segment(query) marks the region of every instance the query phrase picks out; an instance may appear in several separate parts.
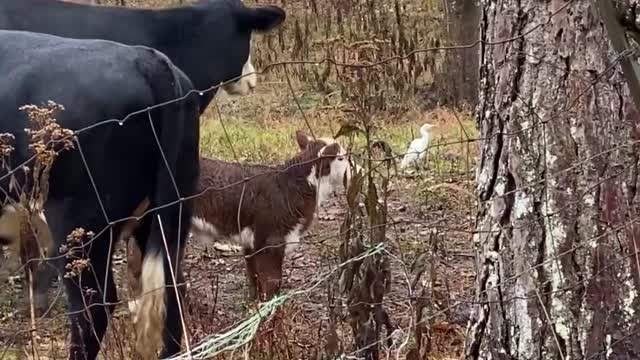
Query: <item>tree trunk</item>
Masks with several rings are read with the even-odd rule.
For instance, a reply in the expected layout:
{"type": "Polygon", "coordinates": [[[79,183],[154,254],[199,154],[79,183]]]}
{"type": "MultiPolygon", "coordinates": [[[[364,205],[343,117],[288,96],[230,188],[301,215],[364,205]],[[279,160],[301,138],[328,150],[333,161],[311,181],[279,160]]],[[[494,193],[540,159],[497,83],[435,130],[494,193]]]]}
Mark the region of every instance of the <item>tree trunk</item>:
{"type": "MultiPolygon", "coordinates": [[[[437,94],[437,105],[447,105],[455,107],[463,106],[472,108],[478,105],[478,89],[477,85],[479,60],[478,55],[478,46],[448,51],[441,66],[441,70],[436,73],[433,87],[429,91],[437,94]]],[[[448,0],[443,2],[445,37],[445,46],[464,46],[474,44],[479,38],[478,28],[480,13],[480,8],[477,0],[448,0]]]]}
{"type": "MultiPolygon", "coordinates": [[[[478,79],[478,67],[479,63],[478,56],[478,46],[461,50],[460,58],[459,62],[462,82],[467,85],[461,85],[462,88],[460,92],[461,98],[470,105],[477,106],[478,90],[476,86],[478,79]]],[[[460,2],[461,6],[459,10],[458,21],[456,28],[458,44],[470,45],[477,41],[478,37],[478,25],[480,12],[477,0],[456,0],[456,2],[460,2]]]]}
{"type": "MultiPolygon", "coordinates": [[[[450,64],[448,68],[453,84],[449,85],[453,87],[454,104],[460,102],[473,107],[477,106],[478,98],[478,89],[476,85],[478,80],[478,46],[473,47],[450,52],[449,60],[450,64]]],[[[478,37],[478,26],[480,11],[477,0],[446,0],[450,22],[449,35],[454,45],[470,45],[477,41],[478,37]]]]}
{"type": "Polygon", "coordinates": [[[484,0],[479,34],[485,42],[480,49],[480,101],[476,112],[483,141],[476,183],[480,205],[474,239],[477,249],[476,305],[468,327],[465,354],[468,359],[640,359],[640,300],[638,296],[640,265],[638,254],[640,247],[639,201],[637,176],[640,133],[640,114],[631,99],[619,63],[620,59],[612,50],[594,0],[484,0]]]}

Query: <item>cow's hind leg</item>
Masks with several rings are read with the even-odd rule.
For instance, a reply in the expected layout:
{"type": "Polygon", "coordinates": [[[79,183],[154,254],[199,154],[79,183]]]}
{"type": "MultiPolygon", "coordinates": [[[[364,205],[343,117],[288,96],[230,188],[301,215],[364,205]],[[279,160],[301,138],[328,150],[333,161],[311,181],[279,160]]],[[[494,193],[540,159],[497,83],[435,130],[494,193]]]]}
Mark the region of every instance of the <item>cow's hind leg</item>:
{"type": "Polygon", "coordinates": [[[78,351],[83,348],[77,346],[79,343],[84,345],[86,353],[86,359],[91,360],[95,359],[100,349],[100,345],[117,300],[117,295],[111,267],[111,255],[109,251],[109,241],[108,236],[102,236],[94,240],[88,255],[89,261],[88,266],[80,271],[78,275],[66,278],[64,282],[68,297],[71,314],[72,344],[76,346],[70,349],[70,359],[84,359],[78,351]]]}
{"type": "Polygon", "coordinates": [[[117,300],[117,295],[111,268],[110,242],[117,239],[111,239],[110,231],[105,231],[99,236],[92,238],[88,235],[82,236],[73,230],[81,228],[87,232],[92,231],[97,235],[104,227],[104,219],[88,218],[79,214],[100,214],[100,211],[91,212],[86,210],[79,204],[66,204],[55,210],[53,204],[50,213],[56,215],[50,222],[52,232],[57,244],[65,249],[61,253],[64,257],[64,261],[57,262],[60,272],[64,273],[64,283],[67,296],[70,320],[71,342],[69,349],[69,359],[78,360],[94,360],[99,352],[101,342],[117,300]],[[75,212],[71,209],[83,209],[75,212]],[[69,264],[71,268],[64,268],[69,264]],[[67,236],[73,239],[68,241],[67,236]]]}

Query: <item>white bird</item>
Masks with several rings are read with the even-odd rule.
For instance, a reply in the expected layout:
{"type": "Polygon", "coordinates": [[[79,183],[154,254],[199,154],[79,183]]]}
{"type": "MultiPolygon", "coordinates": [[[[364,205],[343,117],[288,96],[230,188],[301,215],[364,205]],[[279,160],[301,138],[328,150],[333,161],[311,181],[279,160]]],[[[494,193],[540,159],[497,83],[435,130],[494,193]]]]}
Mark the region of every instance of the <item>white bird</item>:
{"type": "Polygon", "coordinates": [[[426,154],[426,150],[428,146],[430,138],[430,129],[435,126],[427,123],[423,125],[420,129],[421,137],[413,140],[410,144],[407,150],[405,155],[402,160],[400,166],[403,169],[412,164],[416,166],[418,165],[418,162],[422,160],[426,154]]]}

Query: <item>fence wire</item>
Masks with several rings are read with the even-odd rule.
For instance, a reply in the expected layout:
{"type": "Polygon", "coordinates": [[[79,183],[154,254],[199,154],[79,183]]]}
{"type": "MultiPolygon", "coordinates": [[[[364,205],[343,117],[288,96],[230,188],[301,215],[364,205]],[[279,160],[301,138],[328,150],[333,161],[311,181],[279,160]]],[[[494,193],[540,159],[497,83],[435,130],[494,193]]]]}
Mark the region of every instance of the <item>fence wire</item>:
{"type": "MultiPolygon", "coordinates": [[[[576,205],[601,184],[626,172],[638,164],[630,163],[620,165],[619,170],[608,178],[603,178],[576,196],[577,200],[557,207],[555,212],[542,213],[515,224],[495,224],[495,229],[485,231],[474,227],[471,219],[455,225],[460,213],[445,214],[433,220],[407,219],[389,219],[380,224],[337,231],[326,230],[303,237],[302,244],[319,252],[333,252],[334,263],[311,279],[261,305],[252,315],[214,334],[210,333],[191,344],[188,351],[171,359],[202,359],[241,350],[256,339],[261,325],[265,324],[280,307],[295,300],[307,307],[336,307],[351,311],[359,306],[404,307],[395,318],[406,317],[395,329],[369,343],[365,347],[343,351],[334,358],[347,359],[360,358],[360,353],[369,348],[388,345],[388,352],[399,356],[416,328],[427,325],[433,326],[436,320],[463,306],[487,306],[499,302],[483,298],[484,295],[523,277],[533,276],[533,272],[580,250],[592,248],[598,245],[599,241],[639,222],[639,218],[629,218],[621,225],[607,229],[590,238],[584,239],[569,249],[558,250],[551,256],[493,284],[488,288],[469,296],[463,291],[448,290],[446,295],[439,294],[435,282],[445,282],[449,288],[448,269],[455,267],[446,263],[457,257],[476,258],[476,253],[456,254],[448,253],[446,241],[435,239],[463,235],[471,242],[471,236],[486,236],[534,227],[576,205]],[[380,254],[387,257],[396,271],[393,277],[398,280],[402,295],[387,296],[380,302],[355,302],[344,305],[347,299],[334,294],[326,299],[319,298],[315,291],[346,267],[380,254]],[[335,261],[336,243],[353,231],[370,236],[381,228],[393,232],[398,243],[406,230],[412,226],[430,230],[427,234],[414,234],[422,247],[432,246],[436,250],[426,249],[409,254],[403,253],[402,244],[374,244],[344,262],[335,261]],[[416,313],[419,302],[428,296],[418,293],[426,288],[430,290],[427,317],[416,313]],[[446,275],[438,279],[424,280],[421,275],[427,272],[443,271],[446,275]],[[420,259],[424,254],[431,262],[420,259]],[[414,282],[419,282],[423,285],[419,288],[414,282]]],[[[325,135],[313,128],[295,90],[287,71],[289,66],[316,66],[325,62],[337,67],[376,71],[383,65],[407,59],[417,54],[473,48],[479,45],[490,46],[505,44],[524,38],[548,25],[553,17],[569,8],[575,2],[571,0],[565,3],[544,22],[524,31],[517,37],[494,42],[477,41],[469,45],[434,47],[415,50],[405,54],[365,63],[343,63],[330,58],[304,61],[282,61],[266,65],[259,75],[279,66],[284,70],[289,91],[306,127],[313,137],[325,135]]],[[[484,144],[498,137],[513,138],[543,129],[577,106],[579,100],[601,83],[606,83],[622,58],[634,55],[629,51],[618,55],[606,70],[589,79],[572,72],[566,75],[579,78],[589,85],[573,99],[569,99],[565,107],[546,117],[539,116],[532,106],[529,115],[537,119],[534,124],[515,132],[497,132],[486,137],[472,137],[465,133],[465,138],[459,141],[448,141],[430,145],[428,152],[454,145],[484,144]]],[[[633,147],[639,140],[620,140],[596,154],[584,157],[567,167],[533,182],[521,184],[515,189],[492,195],[490,199],[483,199],[484,204],[531,191],[548,188],[549,179],[558,179],[622,149],[633,147]]],[[[102,203],[100,190],[93,184],[107,227],[96,229],[94,238],[69,250],[80,251],[92,246],[92,241],[112,230],[114,225],[131,220],[137,220],[161,209],[204,196],[210,191],[225,191],[237,186],[243,186],[255,180],[257,175],[221,186],[211,186],[196,195],[185,196],[177,191],[178,200],[146,210],[142,216],[119,219],[110,219],[102,203]]],[[[563,280],[562,287],[549,291],[540,289],[535,295],[500,297],[499,304],[533,300],[583,287],[589,279],[578,279],[572,282],[563,280]]],[[[151,123],[150,111],[185,99],[188,95],[135,112],[122,119],[108,119],[74,132],[75,136],[114,122],[122,124],[135,115],[148,114],[151,123]]],[[[350,152],[361,163],[383,167],[391,160],[402,158],[406,153],[395,153],[382,159],[350,152]]],[[[637,248],[591,274],[592,279],[613,267],[639,255],[637,248]]],[[[4,340],[5,354],[21,337],[28,336],[34,330],[29,327],[21,330],[12,329],[12,338],[4,340]]],[[[69,316],[69,311],[39,320],[38,327],[44,330],[69,316]]],[[[232,255],[223,266],[228,269],[242,267],[245,255],[232,255]]],[[[201,277],[188,280],[192,290],[207,286],[209,278],[201,277]]],[[[35,160],[35,156],[1,177],[0,182],[35,160]]],[[[463,208],[470,214],[477,212],[482,204],[467,202],[463,208]]],[[[116,303],[96,302],[89,306],[125,305],[129,299],[124,299],[116,303]]],[[[82,156],[85,168],[92,180],[91,170],[85,160],[81,144],[77,142],[77,149],[82,156]]],[[[239,162],[236,150],[225,128],[225,134],[235,160],[239,162]]],[[[222,84],[207,89],[191,91],[200,95],[217,90],[222,84]]],[[[221,124],[225,121],[217,100],[213,101],[221,124]]],[[[0,286],[1,294],[9,293],[12,285],[8,283],[0,286]]],[[[12,276],[24,272],[28,262],[13,271],[12,276]]],[[[616,342],[620,342],[636,334],[630,332],[616,342]]],[[[516,55],[536,58],[534,54],[516,53],[516,55]]],[[[283,172],[287,169],[272,169],[270,173],[283,172]]],[[[468,167],[463,175],[468,176],[471,171],[468,167]]],[[[319,324],[326,332],[328,325],[319,324]]],[[[326,318],[318,322],[330,323],[326,318]]],[[[61,255],[48,260],[65,257],[61,255]]]]}

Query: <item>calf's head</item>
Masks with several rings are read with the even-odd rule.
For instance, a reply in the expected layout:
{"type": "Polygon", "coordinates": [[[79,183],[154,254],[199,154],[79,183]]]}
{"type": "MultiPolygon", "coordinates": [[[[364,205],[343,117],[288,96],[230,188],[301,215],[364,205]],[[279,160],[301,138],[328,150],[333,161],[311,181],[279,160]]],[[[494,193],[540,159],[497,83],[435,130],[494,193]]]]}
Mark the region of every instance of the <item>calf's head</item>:
{"type": "Polygon", "coordinates": [[[330,193],[335,191],[342,185],[347,189],[351,178],[351,166],[346,151],[335,139],[329,138],[321,138],[313,139],[304,132],[299,129],[296,133],[296,140],[301,151],[309,151],[314,153],[315,157],[313,170],[308,178],[309,182],[317,187],[320,201],[324,200],[330,193]]]}
{"type": "Polygon", "coordinates": [[[251,58],[251,37],[254,32],[268,32],[279,26],[286,19],[286,13],[282,8],[271,5],[256,5],[251,7],[245,6],[241,0],[202,0],[195,5],[204,9],[206,15],[201,25],[205,29],[194,36],[207,36],[211,37],[196,42],[200,44],[207,44],[207,52],[216,55],[224,54],[224,56],[216,56],[210,57],[220,63],[212,64],[201,64],[205,67],[212,67],[218,70],[223,77],[219,79],[209,79],[215,83],[226,82],[222,87],[229,95],[246,95],[254,89],[257,83],[257,77],[251,58]]]}

